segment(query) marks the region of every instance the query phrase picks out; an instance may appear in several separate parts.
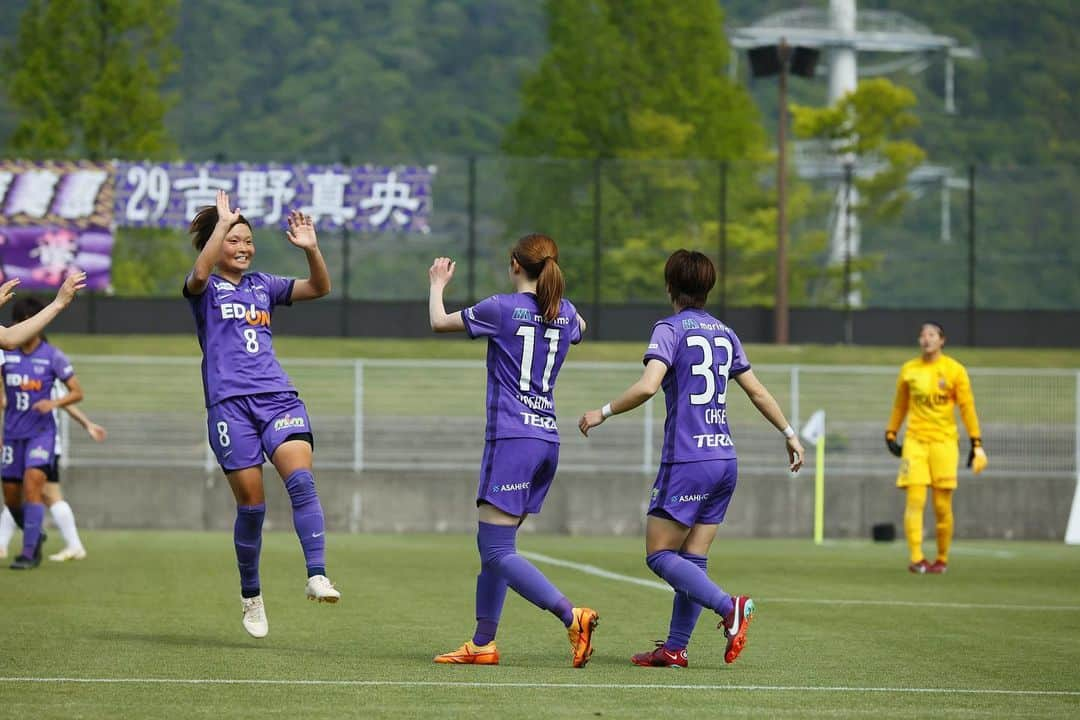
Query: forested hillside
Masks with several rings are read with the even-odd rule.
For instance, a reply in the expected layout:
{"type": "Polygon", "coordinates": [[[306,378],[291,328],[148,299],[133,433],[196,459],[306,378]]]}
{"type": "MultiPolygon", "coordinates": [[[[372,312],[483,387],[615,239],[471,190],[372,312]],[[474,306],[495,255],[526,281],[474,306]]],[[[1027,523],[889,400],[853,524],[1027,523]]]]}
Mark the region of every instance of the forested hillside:
{"type": "MultiPolygon", "coordinates": [[[[168,85],[180,94],[167,122],[183,157],[287,158],[377,160],[421,160],[434,154],[498,153],[503,134],[520,109],[522,77],[537,68],[547,46],[543,4],[538,0],[328,0],[312,4],[279,0],[183,0],[175,37],[181,56],[179,72],[168,85]]],[[[859,7],[897,10],[978,48],[980,59],[958,63],[956,116],[946,116],[942,109],[943,72],[938,62],[916,77],[902,74],[892,79],[916,88],[923,125],[918,139],[933,159],[1015,165],[1080,160],[1080,59],[1077,54],[1080,3],[1070,0],[953,0],[937,3],[914,0],[860,0],[859,7]]],[[[726,0],[721,3],[728,25],[746,24],[771,11],[796,6],[827,6],[825,0],[726,0]]],[[[26,0],[0,2],[0,42],[9,45],[26,0]]],[[[751,88],[763,109],[771,109],[774,83],[763,82],[751,88]]],[[[0,142],[9,134],[14,122],[9,106],[0,98],[0,142]]],[[[820,89],[796,87],[794,93],[820,97],[820,89]]]]}

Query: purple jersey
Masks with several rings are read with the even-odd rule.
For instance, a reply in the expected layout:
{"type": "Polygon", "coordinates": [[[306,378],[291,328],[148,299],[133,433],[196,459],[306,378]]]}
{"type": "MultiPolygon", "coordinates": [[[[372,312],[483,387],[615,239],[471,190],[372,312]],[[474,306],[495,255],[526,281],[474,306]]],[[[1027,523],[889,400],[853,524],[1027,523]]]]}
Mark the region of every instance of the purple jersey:
{"type": "Polygon", "coordinates": [[[736,454],[727,423],[726,400],[729,379],[751,368],[740,341],[731,329],[703,310],[688,308],[656,323],[644,359],[645,363],[655,358],[669,367],[662,384],[667,412],[661,463],[676,463],[735,458],[736,454]]]}
{"type": "Polygon", "coordinates": [[[576,309],[567,299],[561,301],[559,314],[554,323],[544,322],[534,293],[516,293],[492,296],[462,311],[466,331],[471,338],[487,337],[487,414],[486,439],[533,438],[559,443],[553,397],[555,382],[570,345],[579,343],[582,337],[576,309]]]}
{"type": "Polygon", "coordinates": [[[4,351],[3,373],[7,405],[4,420],[4,439],[26,439],[56,429],[56,420],[51,412],[41,413],[32,408],[38,401],[51,399],[54,383],[58,380],[64,383],[75,374],[67,357],[57,348],[46,342],[41,342],[33,351],[27,354],[18,349],[4,351]]]}
{"type": "Polygon", "coordinates": [[[189,301],[196,323],[198,341],[203,352],[202,373],[206,406],[211,406],[228,398],[278,392],[295,392],[295,388],[275,357],[272,344],[271,317],[275,305],[289,305],[294,279],[254,271],[243,276],[237,285],[213,273],[205,290],[199,295],[190,294],[185,283],[183,294],[189,301]]]}

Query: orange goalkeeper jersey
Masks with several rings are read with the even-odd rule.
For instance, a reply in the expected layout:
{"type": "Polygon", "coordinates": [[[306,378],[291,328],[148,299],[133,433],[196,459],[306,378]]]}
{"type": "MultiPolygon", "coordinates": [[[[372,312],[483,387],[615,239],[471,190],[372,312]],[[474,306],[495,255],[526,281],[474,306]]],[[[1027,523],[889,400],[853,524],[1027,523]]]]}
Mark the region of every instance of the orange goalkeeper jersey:
{"type": "Polygon", "coordinates": [[[953,407],[959,406],[962,419],[970,437],[979,439],[981,435],[969,378],[965,368],[951,357],[940,355],[935,361],[927,362],[920,357],[906,362],[902,367],[898,376],[893,409],[886,430],[892,432],[898,432],[906,414],[908,418],[906,438],[927,442],[956,441],[958,436],[953,407]]]}

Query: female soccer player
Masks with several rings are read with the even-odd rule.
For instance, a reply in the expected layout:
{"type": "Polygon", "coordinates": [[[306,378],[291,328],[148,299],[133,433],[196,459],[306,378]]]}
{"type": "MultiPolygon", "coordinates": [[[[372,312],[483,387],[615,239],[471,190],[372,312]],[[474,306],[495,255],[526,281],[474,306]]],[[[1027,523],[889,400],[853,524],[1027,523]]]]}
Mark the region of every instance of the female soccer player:
{"type": "Polygon", "coordinates": [[[305,593],[309,599],[334,603],[341,597],[325,574],[325,520],[312,473],[313,436],[306,408],[274,355],[270,325],[273,307],[322,297],[330,291],[330,279],[311,218],[293,210],[288,217],[287,239],[306,254],[310,277],[301,281],[249,270],[256,250],[250,225],[237,209],[230,209],[228,194],[218,191],[216,205],[202,209],[191,222],[190,231],[199,254],[183,288],[195,318],[199,343],[203,353],[202,371],[210,444],[229,482],[237,504],[234,539],[241,584],[243,626],[254,638],[267,636],[268,626],[259,580],[259,561],[265,506],[262,467],[264,456],[270,459],[284,482],[292,504],[294,526],[304,552],[308,577],[305,593]]]}
{"type": "MultiPolygon", "coordinates": [[[[55,447],[55,421],[52,416],[53,402],[50,397],[54,380],[68,381],[73,375],[70,365],[62,353],[41,340],[39,336],[46,325],[70,303],[78,289],[85,287],[85,273],[77,272],[68,276],[61,286],[54,301],[0,333],[0,344],[5,350],[3,371],[6,399],[1,477],[5,504],[16,522],[24,528],[22,551],[11,564],[11,569],[32,569],[39,565],[45,536],[42,529],[45,508],[43,490],[46,480],[46,469],[51,465],[55,447]]],[[[0,306],[10,299],[13,285],[10,281],[0,288],[0,306]]],[[[83,394],[74,380],[67,404],[78,401],[83,394]]]]}
{"type": "Polygon", "coordinates": [[[892,454],[902,458],[896,486],[906,489],[907,496],[904,517],[904,526],[910,552],[909,572],[941,574],[946,572],[953,531],[952,495],[956,488],[959,456],[957,427],[953,408],[958,405],[971,442],[967,465],[977,474],[984,470],[988,461],[982,445],[980,428],[969,378],[963,365],[942,353],[946,335],[940,324],[930,322],[922,324],[918,340],[922,355],[903,364],[898,377],[893,408],[885,433],[886,444],[892,454]],[[922,551],[923,518],[928,486],[932,487],[936,521],[937,557],[932,565],[928,563],[922,551]],[[897,442],[897,435],[906,415],[908,419],[907,432],[902,445],[897,442]]]}
{"type": "MultiPolygon", "coordinates": [[[[104,439],[105,430],[92,422],[74,406],[84,395],[66,357],[40,333],[22,346],[19,352],[7,351],[3,362],[6,392],[3,397],[5,412],[5,438],[10,441],[4,446],[3,475],[5,482],[24,483],[18,464],[22,462],[27,472],[36,467],[33,482],[38,482],[37,472],[42,472],[46,478],[41,490],[43,501],[65,540],[65,548],[50,556],[50,560],[59,561],[85,558],[86,553],[79,537],[73,511],[62,495],[59,484],[59,460],[61,448],[57,427],[56,411],[62,408],[83,425],[97,441],[104,439]],[[52,454],[47,462],[40,447],[37,456],[21,458],[16,452],[31,425],[40,425],[43,433],[47,431],[53,437],[52,454]],[[63,396],[57,393],[57,385],[63,385],[67,391],[63,396]],[[31,390],[23,392],[23,385],[29,385],[31,390]],[[9,395],[15,398],[14,403],[9,402],[9,395]],[[46,364],[42,358],[49,358],[51,362],[46,364]],[[37,373],[39,365],[45,372],[37,373]],[[7,382],[10,372],[13,379],[7,382]]],[[[32,317],[44,309],[43,303],[33,298],[17,300],[13,308],[13,321],[20,322],[32,317]]],[[[0,519],[0,555],[5,555],[15,524],[13,515],[6,513],[0,519]]]]}
{"type": "Polygon", "coordinates": [[[663,275],[675,314],[656,323],[644,357],[645,369],[640,379],[603,408],[587,411],[578,422],[583,435],[612,416],[637,408],[663,387],[667,412],[661,462],[653,489],[646,524],[646,564],[676,591],[667,640],[652,651],[633,655],[632,663],[643,666],[687,667],[687,645],[703,606],[717,612],[727,639],[725,661],[732,664],[745,646],[754,605],[748,596],[730,596],[707,577],[707,555],[734,491],[738,475],[735,448],[728,428],[726,402],[729,379],[735,379],[762,415],[784,434],[791,472],[802,466],[803,448],[773,397],[754,375],[740,341],[733,331],[703,309],[717,274],[710,260],[703,253],[678,250],[668,258],[663,275]]]}
{"type": "Polygon", "coordinates": [[[516,532],[529,514],[539,513],[558,466],[559,444],[553,401],[554,384],[571,344],[580,343],[586,325],[571,302],[563,298],[564,282],[555,242],[542,233],[523,236],[511,250],[509,272],[515,293],[492,296],[463,311],[446,314],[442,294],[453,276],[456,264],[446,257],[436,258],[430,269],[429,317],[432,329],[438,333],[464,331],[472,338],[487,337],[487,427],[477,495],[478,519],[477,543],[482,564],[476,587],[476,629],[473,637],[456,650],[434,657],[437,663],[495,665],[500,657],[494,642],[508,586],[539,608],[550,611],[566,626],[571,647],[573,667],[584,667],[592,653],[592,638],[599,614],[587,607],[576,607],[533,565],[516,552],[516,532]]]}

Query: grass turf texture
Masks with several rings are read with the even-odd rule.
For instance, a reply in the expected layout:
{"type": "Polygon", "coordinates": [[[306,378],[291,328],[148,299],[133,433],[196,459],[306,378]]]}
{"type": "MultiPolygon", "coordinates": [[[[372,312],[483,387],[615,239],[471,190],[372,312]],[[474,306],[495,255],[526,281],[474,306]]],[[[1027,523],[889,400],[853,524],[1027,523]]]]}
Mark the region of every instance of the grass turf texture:
{"type": "MultiPolygon", "coordinates": [[[[484,360],[486,343],[466,340],[463,335],[416,340],[371,338],[313,338],[278,335],[273,342],[280,358],[478,359],[484,360]]],[[[896,347],[825,345],[792,345],[749,344],[745,347],[753,364],[830,364],[898,366],[919,354],[914,331],[910,341],[896,347]]],[[[58,334],[49,338],[68,354],[95,355],[147,355],[177,357],[201,355],[193,331],[186,335],[92,335],[58,334]]],[[[998,348],[974,348],[946,346],[946,352],[971,367],[1080,368],[1080,349],[998,348]]],[[[651,328],[644,327],[641,342],[591,342],[586,334],[586,341],[572,349],[568,362],[583,361],[640,362],[651,328]]]]}
{"type": "MultiPolygon", "coordinates": [[[[45,684],[0,680],[0,706],[9,717],[395,717],[684,717],[1069,717],[1080,709],[1080,567],[1078,549],[1056,544],[963,542],[956,547],[948,575],[932,577],[907,574],[905,546],[847,542],[815,547],[807,541],[717,540],[710,574],[729,590],[753,594],[758,607],[748,647],[735,665],[723,664],[723,641],[710,613],[704,613],[691,643],[689,670],[634,668],[627,658],[666,634],[670,593],[549,565],[539,566],[574,602],[592,605],[601,613],[594,658],[584,670],[572,670],[562,624],[510,592],[498,641],[504,663],[499,667],[437,666],[431,656],[458,647],[472,632],[475,544],[470,536],[335,535],[329,541],[330,574],[345,594],[338,606],[319,606],[304,600],[302,555],[292,533],[269,533],[264,541],[262,578],[271,630],[268,639],[254,640],[241,630],[234,554],[226,533],[87,532],[88,560],[0,576],[5,615],[0,635],[0,677],[149,678],[383,681],[390,685],[45,684]],[[498,687],[504,683],[596,684],[609,687],[498,687]],[[1073,695],[1019,695],[985,691],[1071,691],[1073,695]],[[871,600],[885,604],[827,604],[826,600],[871,600]],[[964,603],[976,607],[932,607],[926,603],[964,603]],[[918,693],[921,688],[950,688],[958,692],[918,693]]],[[[643,566],[641,539],[525,536],[518,547],[644,579],[657,580],[643,566]]]]}

